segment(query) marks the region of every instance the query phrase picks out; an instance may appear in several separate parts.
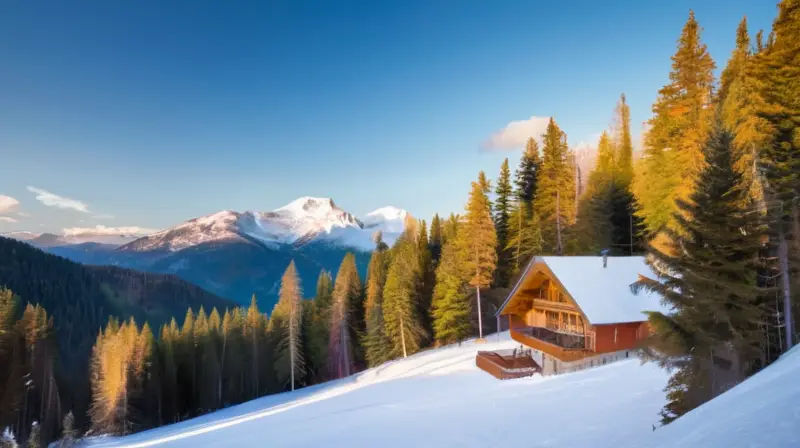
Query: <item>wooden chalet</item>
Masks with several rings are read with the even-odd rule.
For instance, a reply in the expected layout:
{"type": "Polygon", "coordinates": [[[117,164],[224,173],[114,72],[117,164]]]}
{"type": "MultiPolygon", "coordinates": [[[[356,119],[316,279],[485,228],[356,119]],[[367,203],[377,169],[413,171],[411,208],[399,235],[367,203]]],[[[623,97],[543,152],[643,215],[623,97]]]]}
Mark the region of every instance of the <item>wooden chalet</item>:
{"type": "MultiPolygon", "coordinates": [[[[536,367],[527,370],[530,375],[537,371],[545,375],[578,370],[633,356],[642,339],[649,333],[645,311],[665,311],[657,296],[642,292],[634,295],[629,286],[641,275],[657,278],[642,257],[545,256],[533,258],[497,313],[498,318],[507,317],[511,337],[522,345],[512,354],[496,352],[495,365],[503,364],[499,357],[520,366],[520,361],[508,358],[519,358],[521,351],[528,350],[536,367]]],[[[480,352],[476,364],[496,377],[502,377],[485,368],[489,352],[480,352]]],[[[520,369],[508,368],[503,375],[509,378],[508,372],[519,373],[520,369]]]]}

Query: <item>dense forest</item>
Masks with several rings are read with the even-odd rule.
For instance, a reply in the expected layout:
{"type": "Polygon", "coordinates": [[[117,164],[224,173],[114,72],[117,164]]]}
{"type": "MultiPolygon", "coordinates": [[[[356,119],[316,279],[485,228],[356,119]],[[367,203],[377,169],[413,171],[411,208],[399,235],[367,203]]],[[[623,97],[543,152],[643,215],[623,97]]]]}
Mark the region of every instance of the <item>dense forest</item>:
{"type": "Polygon", "coordinates": [[[800,1],[782,0],[771,33],[750,36],[745,19],[731,37],[737,44],[718,81],[713,74],[716,66],[702,41],[701,28],[691,12],[678,38],[667,85],[660,89],[639,151],[634,151],[629,107],[623,94],[610,115],[612,124],[599,140],[595,166],[583,186],[566,134],[552,118],[543,136],[531,136],[514,173],[505,159],[494,182],[481,171],[470,186],[464,214],[407,222],[404,234],[389,248],[378,236],[365,279],[360,278],[353,254],[346,255],[336,273],[321,272],[313,293],[305,293],[292,261],[282,278],[279,301],[269,315],[259,309],[255,295],[248,308],[227,308],[196,291],[164,305],[157,287],[122,281],[126,274],[111,268],[93,271],[62,261],[27,262],[26,257],[45,256],[20,244],[1,253],[18,274],[8,275],[0,264],[0,283],[11,289],[0,294],[0,356],[4,356],[3,389],[2,425],[11,427],[21,439],[53,440],[61,430],[68,441],[81,432],[123,434],[187,418],[264,395],[330,380],[438,345],[459,342],[489,330],[496,297],[513,283],[532,255],[645,254],[659,278],[641,278],[632,289],[654,291],[675,309],[672,314],[650,313],[651,334],[642,348],[643,356],[673,370],[661,419],[665,425],[775,361],[795,340],[800,257],[800,212],[798,204],[800,161],[800,1]],[[94,343],[90,359],[91,403],[88,414],[73,417],[60,394],[55,332],[60,342],[87,349],[94,343]],[[124,309],[131,304],[163,319],[145,319],[124,309]],[[29,276],[38,269],[55,279],[47,286],[29,276]],[[31,378],[36,398],[19,406],[30,395],[22,378],[31,378]],[[176,313],[179,305],[185,313],[182,324],[162,318],[176,313]]]}
{"type": "MultiPolygon", "coordinates": [[[[18,365],[10,361],[27,347],[30,352],[41,344],[46,345],[48,361],[53,363],[50,371],[58,386],[58,404],[63,409],[74,409],[75,425],[85,425],[89,403],[88,361],[98,332],[111,316],[129,317],[158,326],[177,315],[182,315],[188,307],[232,307],[234,303],[213,295],[174,276],[144,273],[113,267],[96,267],[84,266],[44,252],[29,245],[15,240],[0,237],[0,288],[4,288],[3,329],[0,335],[0,363],[4,368],[0,373],[0,401],[3,411],[0,417],[0,426],[10,426],[23,438],[32,419],[41,421],[42,436],[53,435],[47,424],[58,425],[62,416],[52,417],[56,422],[47,421],[31,409],[25,410],[26,394],[24,377],[32,373],[29,366],[18,365]],[[15,345],[9,338],[15,333],[24,340],[24,345],[15,345]],[[34,331],[27,322],[36,322],[42,329],[34,331]],[[39,336],[25,336],[25,332],[33,332],[39,336]],[[16,298],[11,307],[11,290],[16,298]],[[21,370],[10,373],[5,368],[21,370]],[[15,329],[22,324],[27,330],[15,329]],[[45,342],[36,342],[41,337],[45,342]]],[[[35,378],[29,385],[39,390],[41,384],[35,378]]]]}

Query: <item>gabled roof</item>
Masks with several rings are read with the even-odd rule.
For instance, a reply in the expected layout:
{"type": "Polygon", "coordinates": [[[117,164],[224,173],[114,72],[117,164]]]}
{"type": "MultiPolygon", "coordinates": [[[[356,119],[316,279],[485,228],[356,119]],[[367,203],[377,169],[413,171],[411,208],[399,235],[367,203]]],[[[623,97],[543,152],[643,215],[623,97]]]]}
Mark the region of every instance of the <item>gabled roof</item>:
{"type": "Polygon", "coordinates": [[[640,275],[654,279],[659,278],[646,263],[643,256],[607,257],[607,267],[603,267],[602,256],[547,256],[533,258],[516,285],[498,311],[499,315],[514,296],[527,276],[534,272],[543,264],[549,269],[582,311],[591,324],[603,324],[645,321],[646,317],[642,312],[651,311],[669,312],[669,308],[661,304],[659,296],[645,291],[634,294],[629,286],[636,281],[640,275]]]}

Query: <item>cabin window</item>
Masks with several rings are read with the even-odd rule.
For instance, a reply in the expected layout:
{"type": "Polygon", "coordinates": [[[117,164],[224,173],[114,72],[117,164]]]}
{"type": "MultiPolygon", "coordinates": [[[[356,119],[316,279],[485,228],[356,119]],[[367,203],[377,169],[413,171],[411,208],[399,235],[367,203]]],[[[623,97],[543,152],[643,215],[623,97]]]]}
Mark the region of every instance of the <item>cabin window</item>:
{"type": "Polygon", "coordinates": [[[572,313],[569,317],[569,330],[573,332],[578,332],[577,316],[573,314],[572,313]]]}
{"type": "Polygon", "coordinates": [[[558,294],[558,302],[563,303],[567,303],[567,300],[564,294],[560,292],[558,294]]]}

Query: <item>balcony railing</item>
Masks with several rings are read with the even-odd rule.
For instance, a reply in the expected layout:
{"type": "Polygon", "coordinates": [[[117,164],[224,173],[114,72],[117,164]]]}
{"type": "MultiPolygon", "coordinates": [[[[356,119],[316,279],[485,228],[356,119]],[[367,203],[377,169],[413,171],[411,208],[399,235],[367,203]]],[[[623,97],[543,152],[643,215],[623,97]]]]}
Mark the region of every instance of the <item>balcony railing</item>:
{"type": "Polygon", "coordinates": [[[523,327],[515,329],[515,330],[526,335],[557,346],[563,349],[570,350],[582,350],[586,348],[586,337],[582,335],[564,333],[551,330],[551,329],[539,327],[523,327]]]}

